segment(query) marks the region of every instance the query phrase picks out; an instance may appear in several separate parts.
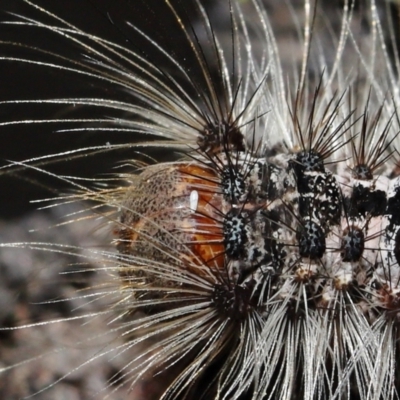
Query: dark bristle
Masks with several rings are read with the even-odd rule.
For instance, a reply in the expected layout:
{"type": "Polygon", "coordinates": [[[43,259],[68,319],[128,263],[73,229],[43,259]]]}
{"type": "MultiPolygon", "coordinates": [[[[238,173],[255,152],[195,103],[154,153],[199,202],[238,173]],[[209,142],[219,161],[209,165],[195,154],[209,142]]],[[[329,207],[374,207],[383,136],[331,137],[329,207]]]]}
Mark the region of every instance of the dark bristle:
{"type": "Polygon", "coordinates": [[[223,149],[237,151],[244,151],[245,149],[244,138],[240,130],[234,125],[224,122],[211,124],[204,128],[204,132],[198,138],[197,143],[201,152],[213,154],[221,152],[223,149]]]}

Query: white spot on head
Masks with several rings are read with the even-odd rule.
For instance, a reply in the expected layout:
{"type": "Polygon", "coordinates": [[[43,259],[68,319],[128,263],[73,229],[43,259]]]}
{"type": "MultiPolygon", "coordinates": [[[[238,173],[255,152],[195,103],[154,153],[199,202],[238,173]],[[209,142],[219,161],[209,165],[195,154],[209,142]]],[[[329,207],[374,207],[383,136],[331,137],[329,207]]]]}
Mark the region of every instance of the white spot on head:
{"type": "Polygon", "coordinates": [[[196,212],[197,210],[199,195],[198,197],[198,192],[195,190],[193,190],[190,194],[190,210],[191,208],[192,212],[196,212]]]}

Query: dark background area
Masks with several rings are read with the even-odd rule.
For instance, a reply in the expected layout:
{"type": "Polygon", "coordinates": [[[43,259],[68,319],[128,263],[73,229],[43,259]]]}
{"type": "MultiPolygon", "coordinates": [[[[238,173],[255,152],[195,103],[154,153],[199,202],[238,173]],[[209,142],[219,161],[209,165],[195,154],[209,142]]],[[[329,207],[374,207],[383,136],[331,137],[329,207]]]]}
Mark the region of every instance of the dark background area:
{"type": "MultiPolygon", "coordinates": [[[[67,1],[39,0],[36,3],[85,31],[116,43],[137,52],[158,65],[166,64],[164,58],[144,39],[138,36],[125,22],[128,21],[175,53],[178,59],[187,59],[187,45],[171,13],[160,0],[124,0],[117,2],[106,0],[71,0],[67,1]]],[[[130,102],[134,100],[130,94],[103,82],[63,71],[16,61],[0,61],[0,101],[78,97],[101,97],[130,102]]],[[[20,161],[74,149],[107,144],[130,143],[143,139],[138,134],[115,132],[56,132],[70,125],[62,124],[31,124],[0,125],[0,163],[5,166],[11,161],[20,161]]],[[[70,189],[58,179],[50,178],[44,174],[20,168],[1,170],[0,216],[4,218],[15,217],[38,206],[30,204],[30,200],[51,197],[70,189]]],[[[1,24],[0,29],[0,41],[20,43],[56,53],[79,61],[84,57],[82,48],[46,30],[29,27],[13,26],[1,24]]],[[[111,115],[98,108],[28,104],[0,104],[0,122],[37,119],[70,118],[103,118],[111,115]]],[[[111,172],[115,165],[135,156],[132,150],[107,152],[99,155],[70,160],[66,159],[41,166],[52,173],[73,176],[96,177],[111,172]]],[[[0,21],[18,20],[11,13],[60,26],[61,24],[21,1],[3,0],[0,6],[0,21]]],[[[54,58],[34,50],[4,43],[0,47],[0,56],[23,58],[46,62],[55,62],[54,58]]],[[[191,1],[186,1],[182,7],[184,13],[190,12],[191,1]]],[[[157,159],[162,155],[155,150],[153,155],[157,159]]],[[[128,117],[120,113],[114,113],[114,117],[128,117]]]]}

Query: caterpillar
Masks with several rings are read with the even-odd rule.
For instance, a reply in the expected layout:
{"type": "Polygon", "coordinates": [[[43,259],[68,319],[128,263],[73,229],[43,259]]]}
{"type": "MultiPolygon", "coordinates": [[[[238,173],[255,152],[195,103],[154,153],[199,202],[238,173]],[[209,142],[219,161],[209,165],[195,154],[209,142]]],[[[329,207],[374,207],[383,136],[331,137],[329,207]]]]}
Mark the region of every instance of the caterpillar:
{"type": "Polygon", "coordinates": [[[193,399],[398,399],[398,354],[400,291],[400,207],[398,83],[399,61],[394,3],[345,1],[339,6],[305,0],[301,5],[289,1],[280,15],[274,2],[222,0],[209,4],[202,1],[118,1],[118,9],[108,2],[80,2],[81,13],[94,13],[111,32],[112,39],[86,28],[87,21],[71,14],[64,17],[55,5],[37,0],[19,0],[23,11],[10,13],[1,23],[7,37],[1,43],[0,63],[47,74],[67,95],[3,99],[1,106],[18,116],[2,122],[1,129],[42,127],[57,134],[81,136],[104,133],[108,139],[105,143],[83,146],[12,162],[2,168],[2,176],[23,176],[26,172],[65,183],[70,189],[45,200],[68,215],[49,230],[44,240],[1,240],[3,255],[23,251],[55,256],[48,267],[39,266],[38,281],[51,274],[35,312],[30,315],[31,299],[5,300],[16,305],[3,320],[0,329],[7,342],[1,349],[0,386],[4,398],[58,398],[67,394],[76,398],[193,399]],[[118,170],[108,176],[76,176],[51,170],[53,164],[90,158],[115,152],[120,160],[118,170]],[[289,40],[280,42],[276,16],[288,16],[295,43],[288,52],[289,40]],[[90,247],[87,237],[95,229],[103,244],[90,247]],[[46,352],[31,355],[44,337],[46,352]],[[9,349],[16,343],[23,348],[22,358],[9,349]],[[67,281],[65,288],[51,280],[57,275],[67,281]],[[82,92],[75,96],[71,82],[81,85],[82,92]],[[77,225],[70,243],[64,236],[77,225]],[[120,133],[127,133],[121,143],[113,142],[120,133]],[[117,12],[126,10],[136,22],[117,12]],[[50,36],[55,42],[40,42],[50,36]]]}

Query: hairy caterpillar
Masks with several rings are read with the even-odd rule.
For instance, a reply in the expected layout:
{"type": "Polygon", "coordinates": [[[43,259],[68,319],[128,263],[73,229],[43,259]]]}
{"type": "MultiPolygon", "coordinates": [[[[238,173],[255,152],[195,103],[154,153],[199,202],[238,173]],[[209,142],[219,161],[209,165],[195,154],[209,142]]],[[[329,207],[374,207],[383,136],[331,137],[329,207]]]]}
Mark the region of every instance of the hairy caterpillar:
{"type": "Polygon", "coordinates": [[[58,202],[88,201],[87,205],[70,212],[75,225],[101,218],[107,247],[89,249],[80,239],[71,244],[62,240],[37,242],[21,240],[2,245],[3,249],[28,248],[78,259],[62,274],[90,281],[72,293],[55,294],[39,306],[67,304],[66,316],[1,330],[17,336],[44,326],[56,327],[75,323],[81,339],[59,340],[49,354],[41,354],[25,363],[5,365],[3,371],[8,381],[26,366],[29,372],[40,358],[55,360],[73,351],[85,353],[48,381],[41,376],[30,375],[31,385],[23,395],[44,396],[69,381],[77,380],[91,368],[114,368],[105,384],[83,389],[82,398],[105,397],[216,399],[317,398],[385,399],[398,397],[398,332],[400,239],[398,157],[398,63],[396,31],[388,4],[346,2],[338,12],[340,23],[330,22],[328,5],[304,2],[304,14],[294,2],[287,5],[301,50],[299,60],[291,53],[287,65],[282,58],[286,44],[278,46],[269,6],[258,1],[218,1],[217,18],[223,14],[229,35],[217,29],[210,9],[198,0],[189,5],[165,0],[158,8],[143,2],[121,2],[129,10],[146,15],[171,15],[186,51],[167,43],[174,37],[164,23],[150,35],[138,24],[117,24],[110,4],[93,7],[123,43],[92,34],[35,2],[22,0],[31,12],[8,19],[5,26],[28,32],[39,30],[60,38],[60,48],[30,43],[29,37],[1,44],[13,54],[3,56],[1,61],[78,77],[103,94],[3,101],[3,107],[78,108],[78,116],[22,117],[2,125],[54,124],[65,132],[107,132],[110,138],[125,130],[133,137],[129,144],[104,144],[22,161],[2,170],[15,175],[27,168],[70,184],[75,194],[58,197],[58,202]],[[138,149],[129,159],[130,166],[113,177],[85,179],[47,171],[48,161],[119,149],[138,149]],[[162,162],[146,149],[164,149],[168,154],[162,162]],[[80,54],[65,57],[67,43],[80,54]],[[97,334],[90,326],[102,323],[107,328],[97,334]],[[151,384],[138,394],[143,379],[151,384]]]}

